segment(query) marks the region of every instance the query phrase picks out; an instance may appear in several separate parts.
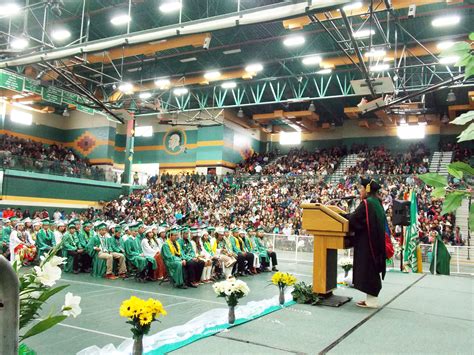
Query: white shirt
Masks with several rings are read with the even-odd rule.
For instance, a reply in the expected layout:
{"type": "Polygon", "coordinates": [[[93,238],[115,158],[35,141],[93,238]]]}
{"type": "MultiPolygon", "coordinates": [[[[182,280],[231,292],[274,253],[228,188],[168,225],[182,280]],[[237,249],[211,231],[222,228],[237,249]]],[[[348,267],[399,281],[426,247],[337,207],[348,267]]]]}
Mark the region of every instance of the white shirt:
{"type": "Polygon", "coordinates": [[[145,238],[141,241],[141,245],[143,252],[143,254],[148,257],[154,257],[160,250],[158,246],[154,241],[151,241],[146,238],[145,238]]]}
{"type": "MultiPolygon", "coordinates": [[[[20,239],[19,234],[20,232],[16,230],[12,230],[11,234],[10,235],[10,246],[9,244],[10,252],[10,261],[13,262],[15,261],[15,255],[14,251],[17,246],[21,244],[24,244],[25,242],[20,239]]],[[[35,244],[30,235],[28,232],[25,232],[27,237],[26,238],[26,243],[32,245],[34,245],[35,244]]]]}
{"type": "Polygon", "coordinates": [[[63,237],[63,233],[62,233],[57,230],[54,231],[55,245],[59,245],[57,244],[61,243],[63,237]]]}

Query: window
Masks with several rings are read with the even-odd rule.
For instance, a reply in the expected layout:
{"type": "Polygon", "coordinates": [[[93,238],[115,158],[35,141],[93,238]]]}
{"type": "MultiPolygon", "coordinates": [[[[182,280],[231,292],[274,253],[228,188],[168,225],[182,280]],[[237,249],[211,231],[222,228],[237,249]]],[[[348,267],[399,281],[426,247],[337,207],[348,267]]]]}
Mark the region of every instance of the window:
{"type": "Polygon", "coordinates": [[[425,136],[425,125],[410,125],[404,124],[406,125],[401,125],[397,127],[397,134],[400,139],[408,140],[411,139],[423,139],[425,136]]]}
{"type": "Polygon", "coordinates": [[[16,110],[12,110],[11,113],[11,120],[14,122],[21,124],[27,125],[31,125],[32,123],[32,114],[22,111],[16,110]]]}
{"type": "Polygon", "coordinates": [[[283,145],[297,145],[301,143],[301,132],[281,132],[280,135],[280,144],[283,145]]]}
{"type": "Polygon", "coordinates": [[[141,126],[139,127],[135,127],[135,137],[152,137],[153,135],[153,127],[151,126],[141,126]]]}

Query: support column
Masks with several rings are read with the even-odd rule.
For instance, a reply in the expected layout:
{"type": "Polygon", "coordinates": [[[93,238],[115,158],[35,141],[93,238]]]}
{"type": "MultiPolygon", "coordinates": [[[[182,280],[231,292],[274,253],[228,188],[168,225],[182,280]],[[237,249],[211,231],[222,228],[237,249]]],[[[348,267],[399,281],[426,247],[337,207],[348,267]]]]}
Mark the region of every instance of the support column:
{"type": "Polygon", "coordinates": [[[130,193],[132,184],[132,170],[134,150],[135,121],[136,120],[130,120],[125,124],[127,125],[126,134],[125,161],[124,159],[124,171],[122,177],[122,184],[125,193],[130,193]]]}

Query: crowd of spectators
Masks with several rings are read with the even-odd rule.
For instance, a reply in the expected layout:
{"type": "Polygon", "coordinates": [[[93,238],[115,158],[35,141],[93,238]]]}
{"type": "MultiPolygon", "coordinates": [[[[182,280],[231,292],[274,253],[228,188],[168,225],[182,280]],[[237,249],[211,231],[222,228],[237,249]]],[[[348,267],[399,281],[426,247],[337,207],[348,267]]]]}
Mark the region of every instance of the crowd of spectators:
{"type": "Polygon", "coordinates": [[[327,149],[317,149],[311,152],[303,148],[293,148],[285,155],[280,156],[274,160],[276,153],[261,155],[255,155],[239,165],[238,173],[243,174],[262,174],[278,176],[285,175],[298,175],[303,174],[318,175],[324,177],[333,173],[337,166],[340,160],[347,152],[345,147],[335,147],[327,149]]]}
{"type": "Polygon", "coordinates": [[[73,149],[67,148],[57,144],[48,145],[28,139],[25,139],[5,134],[0,136],[0,165],[6,168],[73,177],[80,177],[98,180],[105,180],[105,175],[103,170],[97,167],[92,167],[88,160],[82,158],[75,153],[73,149]]]}
{"type": "Polygon", "coordinates": [[[383,146],[374,147],[362,146],[353,147],[352,152],[358,156],[356,165],[347,169],[345,172],[346,175],[382,175],[423,174],[428,172],[430,160],[430,153],[423,143],[418,143],[410,146],[408,150],[404,153],[398,152],[392,152],[383,146]]]}

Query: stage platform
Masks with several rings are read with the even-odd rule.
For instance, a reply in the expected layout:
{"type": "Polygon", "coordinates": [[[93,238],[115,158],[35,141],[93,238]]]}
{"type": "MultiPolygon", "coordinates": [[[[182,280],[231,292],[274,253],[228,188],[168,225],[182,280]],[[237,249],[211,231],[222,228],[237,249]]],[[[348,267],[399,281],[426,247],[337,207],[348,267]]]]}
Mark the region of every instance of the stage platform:
{"type": "MultiPolygon", "coordinates": [[[[351,354],[427,353],[432,354],[472,354],[474,347],[474,278],[458,276],[435,276],[427,274],[403,274],[399,272],[388,272],[380,296],[381,306],[378,310],[360,309],[354,303],[364,296],[353,288],[339,287],[335,294],[354,297],[353,301],[339,308],[301,305],[294,305],[212,336],[200,340],[173,352],[177,354],[314,354],[318,353],[351,354]]],[[[140,284],[130,280],[120,280],[112,281],[92,278],[88,275],[78,275],[64,274],[64,283],[71,284],[67,290],[81,296],[83,313],[77,319],[69,319],[54,329],[26,342],[41,355],[56,355],[73,354],[92,345],[103,346],[109,343],[117,345],[130,336],[129,327],[119,315],[118,310],[121,302],[132,295],[144,298],[153,297],[161,300],[168,312],[168,316],[163,318],[161,323],[154,323],[151,333],[182,324],[210,309],[226,307],[223,299],[216,297],[209,284],[195,289],[183,290],[173,289],[169,284],[159,285],[155,283],[140,284]]],[[[276,294],[276,287],[269,285],[270,273],[245,278],[252,292],[242,302],[266,299],[276,294]]],[[[300,281],[311,282],[311,266],[303,264],[286,264],[280,265],[280,271],[294,272],[300,281]]],[[[63,301],[64,295],[54,298],[55,307],[60,307],[63,301]]]]}

